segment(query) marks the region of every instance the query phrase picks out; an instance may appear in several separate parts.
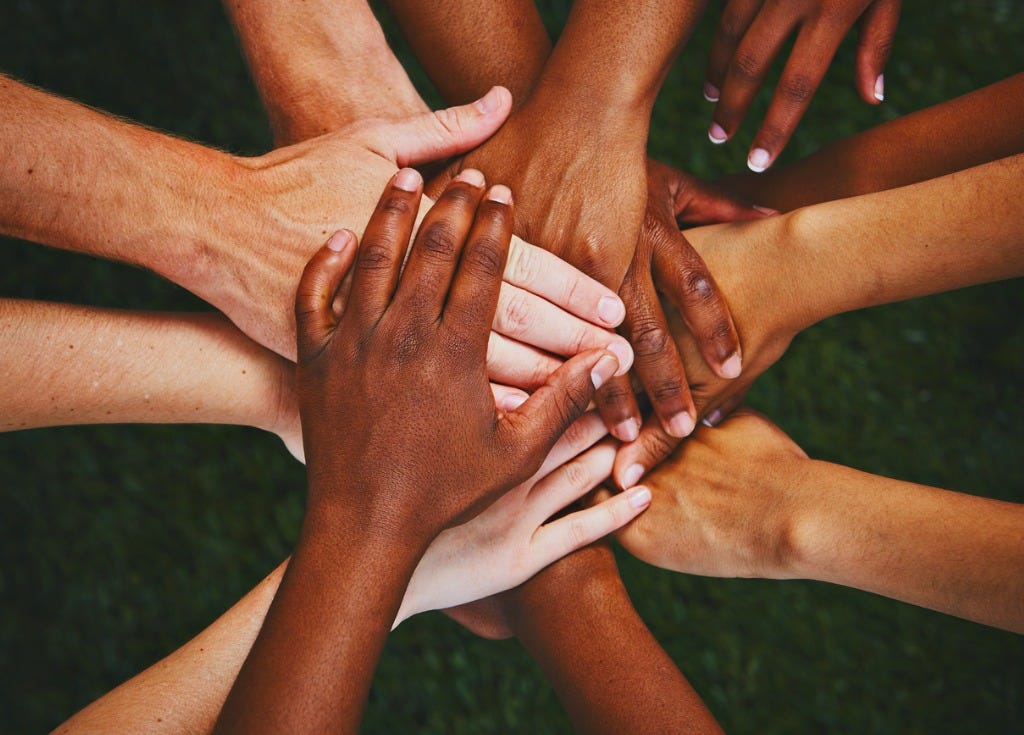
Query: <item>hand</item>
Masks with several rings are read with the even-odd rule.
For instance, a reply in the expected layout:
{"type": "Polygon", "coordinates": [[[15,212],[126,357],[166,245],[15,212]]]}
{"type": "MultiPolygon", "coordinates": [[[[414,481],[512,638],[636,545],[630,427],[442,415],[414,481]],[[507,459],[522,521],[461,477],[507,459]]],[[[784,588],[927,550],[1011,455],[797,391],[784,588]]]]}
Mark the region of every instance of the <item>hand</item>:
{"type": "MultiPolygon", "coordinates": [[[[783,578],[791,575],[788,562],[790,532],[802,499],[789,491],[787,483],[775,481],[782,469],[806,459],[806,454],[770,421],[748,409],[740,409],[716,428],[700,427],[673,455],[645,479],[654,497],[650,509],[616,534],[625,548],[645,562],[674,571],[711,576],[783,578]]],[[[596,495],[604,499],[607,490],[596,495]]]]}
{"type": "MultiPolygon", "coordinates": [[[[734,379],[741,373],[741,348],[729,309],[710,271],[679,229],[679,223],[701,224],[759,218],[772,211],[753,207],[709,184],[649,159],[647,208],[637,249],[620,293],[628,309],[623,330],[636,352],[636,374],[650,401],[664,435],[677,439],[690,435],[698,418],[683,364],[667,323],[655,286],[679,309],[708,366],[721,378],[734,379]]],[[[630,385],[625,379],[616,379],[599,394],[599,402],[607,416],[631,416],[636,410],[630,385]]],[[[628,417],[615,433],[622,441],[633,442],[639,434],[640,422],[628,417]]],[[[675,444],[670,438],[663,447],[665,457],[675,444]]]]}
{"type": "Polygon", "coordinates": [[[419,563],[409,585],[395,624],[426,610],[448,608],[484,598],[519,585],[556,560],[604,536],[627,523],[646,508],[651,494],[641,486],[611,497],[606,502],[548,522],[553,515],[578,500],[610,475],[617,443],[610,439],[592,446],[607,434],[599,415],[592,411],[574,424],[558,442],[537,474],[501,497],[468,523],[445,530],[433,541],[419,563]]]}
{"type": "Polygon", "coordinates": [[[613,353],[594,349],[570,359],[516,411],[499,415],[490,394],[484,363],[488,328],[496,305],[512,226],[511,194],[506,187],[494,187],[486,193],[471,173],[452,182],[424,219],[400,276],[422,191],[422,180],[413,169],[403,169],[392,179],[368,224],[357,256],[352,233],[339,233],[308,264],[295,296],[299,362],[297,384],[310,482],[308,516],[331,516],[343,506],[346,519],[358,516],[399,543],[425,546],[446,527],[472,517],[500,495],[536,472],[559,436],[583,413],[595,390],[619,368],[613,353]],[[355,258],[350,295],[342,310],[335,307],[346,271],[355,258]]]}
{"type": "Polygon", "coordinates": [[[856,56],[856,84],[861,97],[870,104],[879,104],[884,98],[884,68],[889,57],[902,0],[730,0],[725,6],[712,45],[704,96],[716,104],[709,135],[713,143],[723,143],[734,135],[761,85],[774,58],[783,47],[788,36],[798,29],[797,37],[762,126],[755,136],[748,159],[748,167],[757,173],[766,170],[783,150],[808,106],[844,36],[860,17],[860,31],[856,56]]]}

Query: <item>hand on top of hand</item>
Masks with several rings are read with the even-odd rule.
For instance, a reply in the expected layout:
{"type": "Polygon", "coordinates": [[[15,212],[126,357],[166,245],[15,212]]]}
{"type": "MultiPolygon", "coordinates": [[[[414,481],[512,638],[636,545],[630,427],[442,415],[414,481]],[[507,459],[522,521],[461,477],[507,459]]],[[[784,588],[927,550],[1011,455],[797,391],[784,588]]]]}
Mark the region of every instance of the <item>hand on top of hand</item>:
{"type": "Polygon", "coordinates": [[[709,135],[713,143],[723,143],[735,134],[774,60],[790,35],[796,32],[796,40],[763,123],[755,136],[748,158],[748,166],[757,173],[767,169],[784,149],[804,113],[846,33],[860,18],[860,30],[856,56],[856,86],[861,97],[870,104],[879,104],[884,98],[884,68],[889,58],[902,0],[729,0],[724,6],[711,49],[704,94],[708,100],[716,103],[709,135]]]}
{"type": "Polygon", "coordinates": [[[491,187],[485,194],[483,176],[468,170],[451,183],[423,220],[401,271],[420,202],[423,182],[415,171],[405,168],[392,179],[374,211],[357,252],[354,234],[341,231],[306,266],[295,300],[299,360],[297,386],[310,483],[308,513],[330,518],[343,506],[349,519],[355,507],[362,522],[397,541],[425,547],[444,528],[472,517],[500,495],[536,472],[561,434],[585,411],[596,387],[619,369],[613,353],[593,349],[569,359],[517,410],[501,414],[493,404],[485,367],[488,333],[496,305],[512,227],[511,192],[504,186],[491,187]],[[345,284],[345,273],[352,264],[351,285],[345,284]]]}

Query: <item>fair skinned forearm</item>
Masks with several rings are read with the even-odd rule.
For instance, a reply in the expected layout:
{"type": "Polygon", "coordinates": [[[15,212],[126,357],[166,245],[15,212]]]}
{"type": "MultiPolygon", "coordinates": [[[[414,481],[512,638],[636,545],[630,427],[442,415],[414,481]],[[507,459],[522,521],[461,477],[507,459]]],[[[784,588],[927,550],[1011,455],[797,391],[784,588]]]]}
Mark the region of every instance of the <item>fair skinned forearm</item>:
{"type": "MultiPolygon", "coordinates": [[[[294,378],[290,363],[252,342],[219,314],[176,314],[132,312],[51,303],[0,299],[0,371],[7,377],[0,387],[0,403],[5,409],[0,431],[62,425],[108,423],[214,423],[248,425],[274,431],[282,428],[294,378]]],[[[291,418],[297,426],[294,407],[291,418]]]]}
{"type": "Polygon", "coordinates": [[[821,202],[904,186],[978,165],[1024,151],[1024,128],[1019,124],[1024,112],[1024,77],[1022,73],[949,101],[910,114],[833,143],[802,159],[760,174],[746,173],[725,178],[724,183],[731,189],[765,205],[784,211],[821,202]]]}
{"type": "Polygon", "coordinates": [[[1000,628],[1024,633],[1024,578],[1019,571],[1024,567],[1024,506],[885,478],[822,461],[794,460],[787,471],[768,475],[769,480],[786,484],[785,494],[803,498],[790,525],[788,565],[781,575],[819,580],[864,590],[1000,628]]]}
{"type": "Polygon", "coordinates": [[[371,9],[364,0],[313,0],[301,3],[256,0],[243,3],[225,2],[225,7],[232,19],[261,97],[268,112],[276,140],[279,144],[300,141],[334,130],[362,118],[396,118],[428,111],[388,44],[383,32],[371,9]]]}

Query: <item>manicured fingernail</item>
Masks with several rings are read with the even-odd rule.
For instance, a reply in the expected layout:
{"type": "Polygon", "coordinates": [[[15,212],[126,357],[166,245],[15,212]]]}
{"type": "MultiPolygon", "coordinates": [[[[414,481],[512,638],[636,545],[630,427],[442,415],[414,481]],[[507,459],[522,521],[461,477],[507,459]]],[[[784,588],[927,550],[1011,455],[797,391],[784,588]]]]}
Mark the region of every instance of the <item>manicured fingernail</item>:
{"type": "Polygon", "coordinates": [[[687,412],[680,412],[673,416],[667,423],[665,427],[667,432],[671,435],[678,438],[683,438],[690,435],[695,427],[694,419],[687,412]]]}
{"type": "Polygon", "coordinates": [[[599,301],[597,307],[597,313],[604,323],[610,326],[617,326],[624,319],[625,313],[624,303],[619,298],[610,296],[604,296],[599,301]]]}
{"type": "Polygon", "coordinates": [[[408,168],[403,168],[397,174],[394,181],[394,186],[399,189],[404,191],[411,192],[417,191],[422,180],[421,176],[416,170],[408,168]]]}
{"type": "Polygon", "coordinates": [[[757,211],[768,216],[774,216],[779,214],[779,211],[774,209],[757,205],[753,205],[753,208],[757,211]]]}
{"type": "Polygon", "coordinates": [[[717,123],[712,123],[708,133],[710,141],[714,144],[719,145],[725,143],[728,138],[727,134],[723,128],[717,123]]]}
{"type": "Polygon", "coordinates": [[[341,252],[347,248],[354,241],[354,235],[350,230],[344,229],[334,233],[329,239],[326,244],[329,249],[335,252],[341,252]]]}
{"type": "Polygon", "coordinates": [[[521,406],[527,399],[527,395],[517,394],[506,395],[502,400],[500,404],[502,409],[507,412],[512,412],[521,406]]]}
{"type": "Polygon", "coordinates": [[[710,428],[714,428],[721,422],[724,417],[722,412],[720,409],[716,409],[709,413],[702,421],[702,423],[710,428]]]}
{"type": "Polygon", "coordinates": [[[619,366],[618,360],[612,355],[606,355],[601,357],[594,367],[591,372],[591,377],[593,385],[597,389],[610,378],[615,374],[619,366]]]}
{"type": "Polygon", "coordinates": [[[485,176],[478,170],[470,168],[461,171],[458,175],[454,177],[454,180],[464,182],[476,187],[483,187],[485,183],[485,176]]]}
{"type": "Polygon", "coordinates": [[[633,509],[646,507],[650,504],[652,497],[650,490],[645,487],[636,487],[627,491],[627,502],[633,509]]]}
{"type": "Polygon", "coordinates": [[[621,422],[614,427],[613,434],[622,441],[627,442],[632,442],[639,436],[639,421],[634,418],[629,418],[621,422]]]}
{"type": "Polygon", "coordinates": [[[492,87],[486,95],[474,102],[474,107],[482,114],[487,114],[493,111],[499,107],[500,99],[500,94],[496,87],[492,87]]]}
{"type": "Polygon", "coordinates": [[[750,152],[747,163],[749,169],[755,172],[760,173],[766,170],[771,163],[771,155],[767,150],[760,148],[755,148],[750,152]]]}
{"type": "Polygon", "coordinates": [[[874,90],[874,97],[880,101],[884,101],[885,94],[884,93],[884,75],[879,75],[875,81],[874,90]]]}
{"type": "Polygon", "coordinates": [[[487,194],[487,199],[504,204],[509,204],[512,200],[512,193],[508,186],[502,185],[496,185],[491,187],[487,194]]]}
{"type": "Polygon", "coordinates": [[[634,464],[627,467],[623,474],[623,484],[624,488],[631,488],[638,482],[643,475],[645,471],[644,467],[639,464],[634,464]]]}
{"type": "Polygon", "coordinates": [[[710,83],[706,81],[703,86],[703,95],[706,100],[713,103],[719,101],[720,93],[719,89],[710,83]]]}
{"type": "Polygon", "coordinates": [[[618,361],[618,367],[616,375],[626,373],[633,362],[633,354],[632,349],[625,340],[615,340],[604,348],[613,353],[618,361]]]}
{"type": "Polygon", "coordinates": [[[739,353],[733,353],[730,357],[723,362],[720,368],[719,376],[728,379],[733,379],[739,376],[742,370],[742,361],[739,353]]]}

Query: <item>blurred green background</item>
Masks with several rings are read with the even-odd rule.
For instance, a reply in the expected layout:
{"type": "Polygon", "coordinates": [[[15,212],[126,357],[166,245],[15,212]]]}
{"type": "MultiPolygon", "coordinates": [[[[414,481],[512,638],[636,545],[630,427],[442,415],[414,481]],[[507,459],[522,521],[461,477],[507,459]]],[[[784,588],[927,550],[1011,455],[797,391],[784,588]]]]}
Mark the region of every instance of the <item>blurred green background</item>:
{"type": "MultiPolygon", "coordinates": [[[[0,436],[0,647],[0,731],[15,733],[48,730],[82,706],[178,646],[215,618],[286,555],[301,519],[303,472],[273,436],[240,428],[111,426],[32,431],[0,436]]],[[[661,572],[620,555],[624,577],[644,618],[729,732],[1007,733],[1024,731],[1024,638],[860,593],[815,583],[701,579],[661,572]]],[[[799,337],[786,357],[758,383],[749,401],[780,423],[810,454],[881,474],[1024,502],[1022,293],[1019,280],[834,318],[799,337]]],[[[0,71],[135,120],[239,153],[259,153],[269,147],[270,135],[233,35],[218,2],[5,0],[0,22],[0,71]]],[[[439,615],[425,615],[402,626],[389,642],[367,709],[366,733],[564,733],[569,727],[539,670],[516,643],[479,641],[439,615]]],[[[987,0],[933,3],[910,0],[904,10],[881,109],[862,104],[852,89],[852,45],[845,44],[786,155],[790,159],[842,136],[992,82],[1024,68],[1024,13],[1019,2],[987,0]]],[[[204,309],[191,296],[147,273],[6,240],[1,295],[138,308],[204,309]]],[[[651,146],[655,155],[704,176],[741,169],[754,126],[750,120],[734,143],[712,148],[705,135],[710,108],[699,95],[712,24],[707,17],[670,77],[656,111],[651,146]]],[[[553,29],[564,20],[568,2],[541,3],[553,29]]],[[[752,119],[761,120],[768,96],[762,93],[752,119]]],[[[413,72],[427,96],[438,102],[420,72],[413,72]]]]}

